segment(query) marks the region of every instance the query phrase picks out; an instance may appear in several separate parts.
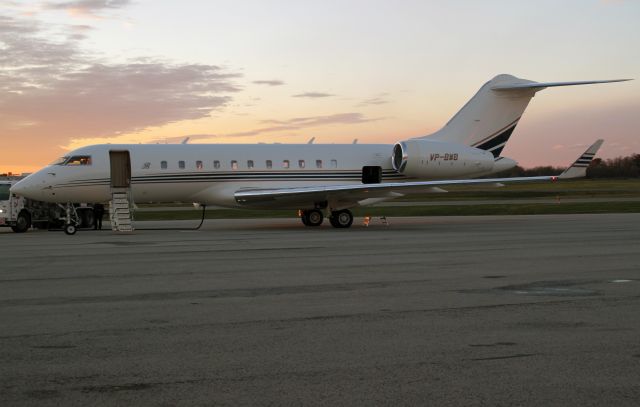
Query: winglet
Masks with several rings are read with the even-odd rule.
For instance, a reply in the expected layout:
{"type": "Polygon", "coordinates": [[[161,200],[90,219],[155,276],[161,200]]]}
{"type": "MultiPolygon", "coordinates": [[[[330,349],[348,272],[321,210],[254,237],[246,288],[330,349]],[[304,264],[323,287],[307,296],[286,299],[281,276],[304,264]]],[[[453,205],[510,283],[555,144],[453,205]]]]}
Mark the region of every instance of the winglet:
{"type": "Polygon", "coordinates": [[[580,178],[586,176],[586,172],[587,168],[593,159],[596,153],[603,143],[603,139],[599,139],[586,150],[575,162],[560,175],[557,177],[560,179],[580,178]]]}

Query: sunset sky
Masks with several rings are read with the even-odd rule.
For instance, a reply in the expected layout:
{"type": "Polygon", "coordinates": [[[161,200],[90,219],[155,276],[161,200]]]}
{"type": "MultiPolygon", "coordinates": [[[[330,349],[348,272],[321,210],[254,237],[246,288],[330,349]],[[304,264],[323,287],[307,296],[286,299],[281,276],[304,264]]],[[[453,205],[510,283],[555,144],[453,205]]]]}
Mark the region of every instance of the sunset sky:
{"type": "Polygon", "coordinates": [[[635,78],[632,82],[550,89],[537,93],[503,153],[526,167],[538,165],[566,165],[598,137],[606,139],[600,156],[607,158],[640,152],[640,0],[487,1],[371,0],[230,0],[45,0],[33,1],[1,0],[0,9],[0,172],[32,172],[73,148],[96,143],[177,143],[189,135],[192,143],[250,143],[261,142],[304,143],[314,136],[317,143],[387,143],[432,133],[441,127],[487,80],[502,72],[533,80],[552,81],[635,78]]]}

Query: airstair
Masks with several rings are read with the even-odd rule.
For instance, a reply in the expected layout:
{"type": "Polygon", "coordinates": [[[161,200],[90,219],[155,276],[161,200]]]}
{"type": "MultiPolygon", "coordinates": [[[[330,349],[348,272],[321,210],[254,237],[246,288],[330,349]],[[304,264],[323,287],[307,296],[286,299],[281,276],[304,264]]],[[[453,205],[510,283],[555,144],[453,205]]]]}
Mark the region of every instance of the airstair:
{"type": "Polygon", "coordinates": [[[133,231],[130,188],[112,188],[112,198],[109,204],[109,214],[112,231],[117,232],[131,232],[133,231]]]}

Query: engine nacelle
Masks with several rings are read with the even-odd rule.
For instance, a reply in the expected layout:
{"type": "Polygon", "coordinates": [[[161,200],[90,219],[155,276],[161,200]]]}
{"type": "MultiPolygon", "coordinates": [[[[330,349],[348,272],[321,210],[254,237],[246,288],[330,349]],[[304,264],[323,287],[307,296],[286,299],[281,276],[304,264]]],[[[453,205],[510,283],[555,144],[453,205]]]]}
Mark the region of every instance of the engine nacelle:
{"type": "Polygon", "coordinates": [[[483,150],[454,143],[425,139],[413,139],[397,143],[394,147],[392,157],[392,165],[395,170],[409,177],[426,179],[471,177],[491,172],[494,164],[494,157],[492,153],[483,150]]]}

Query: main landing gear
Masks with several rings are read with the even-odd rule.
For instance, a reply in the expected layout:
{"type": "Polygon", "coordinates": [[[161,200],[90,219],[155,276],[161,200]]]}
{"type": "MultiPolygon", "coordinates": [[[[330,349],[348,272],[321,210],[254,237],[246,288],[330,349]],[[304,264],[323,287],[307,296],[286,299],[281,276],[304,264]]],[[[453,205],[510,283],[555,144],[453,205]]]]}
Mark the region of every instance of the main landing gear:
{"type": "Polygon", "coordinates": [[[331,225],[336,228],[348,228],[352,225],[353,221],[353,214],[347,209],[336,211],[332,212],[330,219],[331,225]]]}
{"type": "MultiPolygon", "coordinates": [[[[347,228],[351,226],[353,222],[353,214],[347,209],[346,210],[332,211],[329,220],[332,226],[336,228],[347,228]]],[[[300,212],[300,216],[302,223],[306,226],[320,226],[324,219],[322,211],[317,209],[311,210],[304,210],[300,212]]]]}

